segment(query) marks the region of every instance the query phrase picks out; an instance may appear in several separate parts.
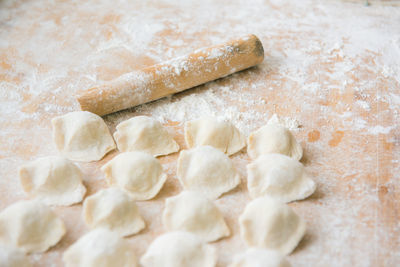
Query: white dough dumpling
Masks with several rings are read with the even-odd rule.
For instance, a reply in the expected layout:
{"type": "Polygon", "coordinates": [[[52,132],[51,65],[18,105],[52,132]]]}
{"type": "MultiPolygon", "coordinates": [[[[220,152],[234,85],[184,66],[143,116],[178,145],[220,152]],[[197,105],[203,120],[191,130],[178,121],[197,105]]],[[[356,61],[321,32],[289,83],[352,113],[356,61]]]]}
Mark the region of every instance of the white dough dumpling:
{"type": "Polygon", "coordinates": [[[113,188],[104,189],[91,196],[86,198],[83,205],[83,209],[84,219],[87,225],[91,228],[97,228],[101,227],[106,228],[117,233],[121,236],[127,236],[138,233],[140,231],[145,227],[145,223],[139,213],[137,206],[132,198],[124,191],[118,188],[113,187],[113,188]]]}
{"type": "Polygon", "coordinates": [[[22,166],[19,170],[20,181],[24,191],[31,195],[37,199],[42,201],[46,204],[51,205],[64,205],[66,206],[81,202],[86,192],[86,188],[82,183],[82,174],[79,168],[70,161],[60,156],[50,156],[37,159],[22,166]]]}
{"type": "Polygon", "coordinates": [[[188,232],[177,231],[175,232],[169,232],[158,237],[151,243],[146,252],[141,258],[140,262],[143,267],[214,267],[216,264],[217,256],[215,248],[203,242],[195,235],[188,232]]]}
{"type": "Polygon", "coordinates": [[[316,183],[304,172],[304,166],[299,162],[287,156],[279,154],[266,154],[260,156],[253,162],[247,165],[248,181],[248,189],[251,197],[255,198],[263,196],[267,196],[279,201],[288,202],[304,199],[311,195],[316,190],[316,183]]]}
{"type": "Polygon", "coordinates": [[[274,123],[269,122],[268,124],[260,128],[254,132],[248,137],[247,146],[248,144],[247,151],[250,158],[254,159],[261,155],[269,153],[277,153],[289,156],[296,160],[300,160],[302,158],[303,152],[301,145],[297,141],[293,135],[288,129],[281,125],[274,123]]]}
{"type": "Polygon", "coordinates": [[[122,152],[131,151],[141,151],[149,153],[154,156],[167,155],[179,151],[179,146],[173,138],[169,134],[167,130],[163,127],[161,123],[150,117],[146,116],[137,116],[122,122],[117,125],[116,130],[117,130],[114,134],[118,149],[122,152]]]}
{"type": "Polygon", "coordinates": [[[235,256],[232,263],[229,267],[291,267],[290,263],[277,251],[257,248],[250,248],[244,252],[235,256]]]}
{"type": "Polygon", "coordinates": [[[62,155],[71,160],[87,162],[100,160],[111,150],[115,149],[115,144],[107,126],[101,117],[95,114],[85,111],[75,111],[52,119],[53,131],[53,138],[57,148],[61,153],[62,155]]]}
{"type": "Polygon", "coordinates": [[[229,191],[236,187],[240,182],[240,177],[236,171],[230,158],[219,150],[210,146],[202,146],[187,150],[181,151],[178,161],[177,168],[177,175],[184,189],[201,193],[214,200],[224,193],[229,191]]]}
{"type": "Polygon", "coordinates": [[[115,185],[125,190],[130,193],[134,200],[147,200],[152,198],[157,195],[167,179],[167,175],[163,171],[162,166],[156,158],[149,154],[144,152],[125,152],[118,155],[100,168],[105,173],[108,184],[112,186],[115,185]]]}
{"type": "Polygon", "coordinates": [[[185,231],[193,233],[206,242],[211,242],[219,239],[223,237],[229,236],[230,232],[220,211],[211,200],[209,200],[199,193],[188,191],[184,191],[178,195],[166,199],[166,203],[163,215],[163,225],[170,231],[185,231]]]}
{"type": "Polygon", "coordinates": [[[290,254],[298,244],[304,235],[306,230],[306,223],[287,205],[269,198],[267,197],[262,197],[251,201],[245,208],[243,214],[239,217],[240,233],[242,238],[248,246],[280,251],[279,252],[283,255],[290,254]]]}
{"type": "Polygon", "coordinates": [[[99,228],[91,231],[83,236],[68,248],[63,255],[63,261],[66,267],[116,267],[114,266],[123,267],[138,267],[137,259],[132,249],[127,241],[115,233],[103,228],[99,228]]]}
{"type": "Polygon", "coordinates": [[[19,249],[12,247],[0,244],[0,266],[3,267],[30,267],[32,266],[24,252],[19,249]]]}
{"type": "Polygon", "coordinates": [[[20,201],[9,206],[0,213],[0,243],[11,245],[19,248],[28,253],[33,252],[43,252],[58,243],[64,235],[66,231],[63,221],[47,206],[36,200],[34,201],[20,201]]]}
{"type": "Polygon", "coordinates": [[[185,140],[188,148],[193,148],[193,147],[209,145],[214,147],[229,155],[233,154],[239,151],[246,146],[246,139],[240,132],[232,123],[225,121],[219,120],[213,117],[205,117],[196,120],[190,121],[185,123],[185,140]]]}

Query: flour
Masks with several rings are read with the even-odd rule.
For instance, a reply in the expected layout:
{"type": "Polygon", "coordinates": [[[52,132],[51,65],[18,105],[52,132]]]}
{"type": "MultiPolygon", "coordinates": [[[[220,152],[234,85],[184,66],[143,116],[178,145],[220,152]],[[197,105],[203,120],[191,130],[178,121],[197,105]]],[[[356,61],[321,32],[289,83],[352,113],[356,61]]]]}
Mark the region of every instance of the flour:
{"type": "Polygon", "coordinates": [[[367,102],[362,100],[358,100],[357,102],[356,100],[356,104],[363,108],[364,109],[368,111],[372,110],[371,109],[370,104],[367,102]]]}
{"type": "MultiPolygon", "coordinates": [[[[397,160],[400,93],[400,14],[397,7],[366,6],[356,3],[351,4],[340,1],[290,1],[286,0],[212,1],[122,1],[91,0],[78,2],[45,0],[41,1],[2,1],[0,11],[0,208],[25,197],[16,178],[18,166],[30,159],[58,153],[51,140],[50,118],[80,109],[74,97],[78,91],[96,86],[130,72],[189,54],[198,49],[252,33],[261,39],[265,52],[265,60],[259,66],[166,98],[104,117],[111,129],[121,121],[140,114],[150,115],[163,123],[177,125],[173,132],[182,139],[182,126],[187,121],[208,115],[231,121],[246,135],[265,124],[274,114],[292,130],[304,147],[306,168],[318,184],[316,194],[309,200],[291,204],[308,223],[307,235],[297,251],[288,258],[296,266],[342,266],[351,264],[355,266],[380,265],[395,266],[399,263],[398,246],[399,227],[396,223],[398,186],[395,175],[400,172],[397,160]],[[318,131],[321,137],[313,143],[308,141],[310,131],[318,131]],[[345,132],[340,142],[333,142],[336,132],[345,132]],[[394,204],[387,209],[380,209],[382,203],[394,204]],[[394,246],[389,250],[384,247],[387,243],[394,246]]],[[[220,254],[219,267],[228,265],[233,254],[246,248],[238,235],[237,218],[249,199],[246,189],[246,152],[231,157],[244,181],[240,187],[217,201],[232,231],[232,237],[215,243],[220,254]]],[[[162,210],[164,198],[180,191],[179,185],[175,185],[176,169],[175,160],[164,164],[168,173],[167,188],[156,201],[139,203],[149,226],[144,233],[129,239],[139,258],[154,237],[163,231],[159,216],[162,210]]],[[[62,251],[87,230],[79,218],[81,211],[79,205],[58,211],[67,223],[68,235],[61,245],[48,253],[30,256],[35,265],[61,266],[62,251]]],[[[99,168],[109,157],[103,161],[83,166],[89,191],[94,192],[106,184],[99,168]]],[[[191,67],[181,61],[174,61],[174,72],[178,75],[191,67]]],[[[220,55],[222,51],[217,49],[199,60],[220,55]]]]}
{"type": "Polygon", "coordinates": [[[368,128],[368,132],[375,135],[380,134],[387,134],[393,129],[395,128],[392,126],[386,127],[380,126],[382,125],[378,125],[373,127],[369,129],[368,128]]]}
{"type": "Polygon", "coordinates": [[[293,118],[284,118],[280,117],[276,114],[273,114],[271,118],[269,119],[268,124],[278,124],[283,126],[290,130],[297,130],[301,127],[300,122],[293,118]]]}
{"type": "Polygon", "coordinates": [[[146,114],[152,116],[164,124],[170,121],[182,123],[204,116],[213,116],[233,122],[243,133],[247,135],[256,127],[267,122],[270,114],[263,112],[259,112],[252,110],[241,111],[240,108],[242,105],[257,106],[265,106],[265,100],[259,99],[254,99],[251,93],[234,90],[232,86],[219,86],[215,83],[209,83],[203,88],[196,89],[181,94],[168,97],[152,103],[141,105],[134,110],[141,114],[146,114]],[[227,96],[234,103],[224,100],[227,96]]]}

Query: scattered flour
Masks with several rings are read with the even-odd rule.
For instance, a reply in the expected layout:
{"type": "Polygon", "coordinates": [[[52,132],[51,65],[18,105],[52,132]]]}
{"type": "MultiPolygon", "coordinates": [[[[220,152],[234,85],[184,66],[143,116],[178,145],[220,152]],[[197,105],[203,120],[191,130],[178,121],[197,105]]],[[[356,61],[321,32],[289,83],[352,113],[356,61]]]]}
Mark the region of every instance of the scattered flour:
{"type": "Polygon", "coordinates": [[[362,100],[358,100],[357,102],[356,100],[356,104],[363,108],[364,109],[368,111],[371,110],[370,104],[367,102],[362,100]]]}
{"type": "Polygon", "coordinates": [[[275,124],[279,124],[285,127],[290,130],[298,130],[300,127],[301,126],[299,121],[293,118],[286,117],[284,118],[280,117],[279,118],[277,114],[273,114],[271,118],[269,119],[268,123],[275,124]]]}
{"type": "Polygon", "coordinates": [[[384,127],[380,125],[378,125],[368,129],[368,132],[371,134],[377,135],[378,134],[387,134],[392,130],[394,129],[394,126],[384,127]]]}
{"type": "Polygon", "coordinates": [[[255,99],[251,93],[238,90],[233,90],[231,86],[219,86],[215,83],[210,83],[201,89],[196,89],[176,95],[168,97],[152,103],[142,105],[135,109],[137,112],[147,114],[164,123],[170,121],[182,123],[204,116],[214,116],[223,119],[232,121],[244,134],[249,134],[256,127],[261,126],[261,124],[266,123],[270,115],[264,112],[258,112],[256,109],[240,110],[243,105],[248,106],[261,107],[266,105],[265,100],[259,99],[255,99]],[[227,96],[232,102],[226,101],[227,96]]]}
{"type": "MultiPolygon", "coordinates": [[[[16,177],[16,170],[22,162],[36,157],[57,153],[51,142],[50,118],[79,108],[74,98],[76,91],[94,86],[140,68],[182,56],[207,45],[218,44],[235,37],[253,33],[262,40],[266,54],[264,62],[258,67],[196,88],[188,91],[106,117],[109,122],[116,123],[139,114],[148,114],[165,123],[174,122],[181,123],[207,114],[230,120],[246,134],[263,125],[275,114],[282,116],[278,120],[293,130],[301,124],[305,126],[298,133],[306,140],[307,130],[316,129],[321,133],[319,142],[308,143],[305,152],[310,161],[307,168],[319,184],[314,199],[291,204],[307,221],[309,230],[299,249],[289,257],[295,266],[308,266],[312,263],[321,266],[342,266],[351,264],[359,266],[377,265],[397,266],[399,261],[398,246],[388,249],[383,245],[398,242],[399,225],[385,218],[394,218],[398,203],[392,201],[393,209],[379,210],[379,205],[390,201],[390,197],[398,193],[397,186],[391,178],[400,171],[395,160],[390,168],[380,170],[384,160],[392,155],[379,146],[379,134],[390,135],[386,141],[398,144],[400,63],[400,14],[396,8],[374,5],[369,7],[337,1],[293,1],[283,0],[215,1],[211,4],[207,1],[123,1],[90,0],[81,2],[44,0],[40,1],[2,1],[0,11],[0,191],[2,207],[13,201],[24,197],[16,177]],[[337,125],[346,132],[337,148],[327,146],[337,125]],[[387,194],[381,201],[379,171],[387,178],[387,194]],[[365,133],[360,139],[347,135],[365,133]],[[364,141],[372,142],[366,147],[359,145],[364,141]],[[393,126],[385,124],[384,120],[394,122],[393,126]],[[385,92],[377,92],[377,88],[385,88],[385,92]],[[353,107],[354,99],[361,99],[353,107]]],[[[62,266],[60,261],[63,248],[80,235],[72,230],[80,220],[68,221],[71,231],[63,246],[48,253],[31,256],[36,265],[62,266]]],[[[233,252],[240,251],[244,248],[238,234],[229,239],[219,241],[223,267],[228,264],[233,252]]],[[[156,229],[158,210],[150,207],[143,210],[151,213],[149,231],[138,237],[149,243],[161,227],[156,229]]],[[[246,193],[235,192],[224,197],[221,202],[234,198],[246,199],[246,193]]],[[[234,158],[244,177],[246,160],[239,157],[234,158]]],[[[242,206],[231,205],[225,210],[228,216],[233,211],[240,214],[242,206]]],[[[174,67],[175,74],[181,73],[188,66],[178,63],[174,67]]],[[[98,172],[94,177],[88,175],[87,180],[104,180],[98,172]]],[[[73,209],[79,215],[79,206],[61,211],[67,220],[67,211],[73,209]]],[[[175,169],[173,164],[167,168],[173,178],[175,169]]],[[[210,56],[217,56],[221,52],[216,50],[210,56]]],[[[229,222],[235,227],[234,219],[229,222]]]]}

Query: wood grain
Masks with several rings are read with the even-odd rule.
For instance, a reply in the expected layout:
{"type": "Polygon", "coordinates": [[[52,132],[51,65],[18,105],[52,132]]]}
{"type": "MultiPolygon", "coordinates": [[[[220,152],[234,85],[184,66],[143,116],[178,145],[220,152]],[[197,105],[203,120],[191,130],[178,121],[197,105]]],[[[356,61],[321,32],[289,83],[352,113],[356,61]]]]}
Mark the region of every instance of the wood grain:
{"type": "MultiPolygon", "coordinates": [[[[41,0],[37,1],[0,1],[0,209],[26,197],[19,183],[16,169],[22,164],[39,157],[58,154],[51,138],[51,118],[80,108],[73,96],[80,90],[110,81],[126,73],[142,69],[191,52],[250,32],[256,34],[264,45],[265,59],[260,65],[161,100],[106,116],[105,120],[113,133],[118,122],[137,115],[151,115],[161,120],[184,150],[183,121],[205,114],[231,118],[246,134],[266,123],[272,114],[297,119],[301,126],[294,134],[305,150],[302,162],[317,184],[317,190],[310,198],[289,204],[307,223],[307,233],[296,250],[288,258],[293,266],[398,266],[400,262],[400,197],[399,193],[400,119],[399,41],[400,13],[398,8],[378,5],[367,6],[340,1],[203,1],[189,1],[179,4],[169,1],[88,1],[82,2],[41,0]]],[[[227,266],[233,256],[247,248],[239,236],[237,219],[250,199],[246,187],[246,164],[250,161],[245,150],[231,157],[242,178],[242,184],[216,201],[232,231],[232,236],[213,243],[218,250],[218,267],[227,266]]],[[[182,191],[175,173],[177,153],[160,159],[168,175],[167,182],[155,199],[137,203],[148,227],[140,233],[128,239],[139,258],[154,239],[165,231],[160,219],[165,199],[182,191]]],[[[35,266],[62,266],[62,252],[89,229],[83,224],[80,204],[69,207],[53,207],[66,223],[68,233],[59,244],[45,253],[28,256],[35,266]]],[[[107,186],[99,168],[116,154],[115,150],[97,163],[78,163],[84,173],[84,182],[90,195],[107,186]]]]}
{"type": "Polygon", "coordinates": [[[85,90],[79,93],[77,98],[82,110],[88,111],[100,115],[104,115],[162,98],[169,95],[182,91],[254,66],[262,62],[264,58],[264,52],[261,41],[254,35],[249,35],[244,37],[229,41],[225,43],[201,49],[187,55],[145,68],[141,70],[125,74],[108,83],[85,90]]]}

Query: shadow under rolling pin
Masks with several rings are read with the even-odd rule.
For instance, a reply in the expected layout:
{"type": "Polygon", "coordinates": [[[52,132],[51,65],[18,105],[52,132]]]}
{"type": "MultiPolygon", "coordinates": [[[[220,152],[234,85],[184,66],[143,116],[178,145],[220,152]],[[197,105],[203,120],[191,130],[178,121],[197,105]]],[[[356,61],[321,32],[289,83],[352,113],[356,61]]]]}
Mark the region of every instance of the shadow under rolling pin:
{"type": "Polygon", "coordinates": [[[77,98],[82,110],[89,111],[99,115],[104,115],[125,109],[170,95],[234,73],[256,65],[262,62],[264,58],[264,50],[261,41],[254,35],[250,35],[230,41],[226,43],[210,47],[197,50],[193,53],[145,68],[141,70],[128,73],[121,76],[116,79],[102,85],[94,87],[79,93],[77,98]]]}

